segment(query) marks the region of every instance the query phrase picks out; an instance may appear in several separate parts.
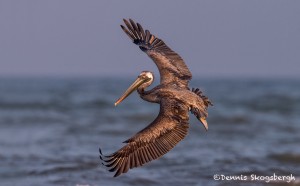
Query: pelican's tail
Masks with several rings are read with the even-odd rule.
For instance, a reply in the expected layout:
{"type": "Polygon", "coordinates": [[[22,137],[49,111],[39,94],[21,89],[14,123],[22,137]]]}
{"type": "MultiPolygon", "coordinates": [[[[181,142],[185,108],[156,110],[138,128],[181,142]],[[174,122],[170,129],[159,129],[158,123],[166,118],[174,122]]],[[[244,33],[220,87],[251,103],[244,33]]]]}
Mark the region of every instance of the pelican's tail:
{"type": "Polygon", "coordinates": [[[203,92],[198,88],[192,88],[192,92],[193,92],[199,96],[203,101],[206,107],[210,106],[208,105],[213,106],[213,104],[212,103],[207,96],[203,95],[203,92]]]}

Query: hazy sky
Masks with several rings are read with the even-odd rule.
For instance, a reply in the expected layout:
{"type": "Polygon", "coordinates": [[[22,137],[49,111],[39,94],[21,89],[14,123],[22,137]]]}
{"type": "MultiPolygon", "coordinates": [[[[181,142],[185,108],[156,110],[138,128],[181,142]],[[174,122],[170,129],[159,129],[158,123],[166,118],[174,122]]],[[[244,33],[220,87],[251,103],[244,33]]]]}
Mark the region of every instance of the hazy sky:
{"type": "Polygon", "coordinates": [[[182,56],[189,67],[194,76],[205,76],[218,77],[227,76],[300,77],[300,1],[254,0],[244,1],[240,0],[232,1],[223,0],[215,1],[208,0],[204,1],[190,1],[174,0],[166,1],[156,0],[146,1],[138,0],[134,1],[122,0],[117,1],[83,0],[51,0],[46,1],[34,0],[18,1],[0,0],[0,76],[21,76],[25,75],[44,76],[68,76],[137,75],[143,70],[150,70],[157,73],[156,67],[149,58],[132,43],[119,27],[122,22],[122,18],[132,18],[154,34],[165,41],[171,48],[182,56]]]}

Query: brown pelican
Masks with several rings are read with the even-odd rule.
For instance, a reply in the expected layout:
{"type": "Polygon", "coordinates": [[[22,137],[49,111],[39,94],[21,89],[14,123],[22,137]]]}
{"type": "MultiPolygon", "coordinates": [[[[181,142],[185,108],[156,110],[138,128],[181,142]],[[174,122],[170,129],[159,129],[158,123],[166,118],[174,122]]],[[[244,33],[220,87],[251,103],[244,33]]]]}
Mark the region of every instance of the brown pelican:
{"type": "Polygon", "coordinates": [[[136,45],[151,58],[159,69],[160,77],[160,84],[149,91],[145,89],[152,84],[154,77],[152,73],[148,71],[143,71],[134,82],[115,103],[115,106],[121,102],[136,89],[142,99],[146,101],[160,104],[160,111],[155,120],[142,130],[129,139],[125,141],[126,145],[117,151],[108,156],[104,156],[99,148],[101,162],[112,172],[116,171],[114,177],[126,172],[130,169],[141,166],[146,163],[158,158],[162,156],[172,149],[176,144],[184,138],[187,134],[189,126],[189,110],[201,121],[207,131],[208,127],[206,119],[208,115],[207,111],[207,107],[212,104],[208,98],[202,94],[199,88],[190,90],[188,84],[192,77],[191,73],[181,57],[173,51],[160,39],[151,34],[148,30],[144,31],[141,25],[129,19],[129,21],[123,19],[126,26],[120,25],[123,30],[136,45]]]}

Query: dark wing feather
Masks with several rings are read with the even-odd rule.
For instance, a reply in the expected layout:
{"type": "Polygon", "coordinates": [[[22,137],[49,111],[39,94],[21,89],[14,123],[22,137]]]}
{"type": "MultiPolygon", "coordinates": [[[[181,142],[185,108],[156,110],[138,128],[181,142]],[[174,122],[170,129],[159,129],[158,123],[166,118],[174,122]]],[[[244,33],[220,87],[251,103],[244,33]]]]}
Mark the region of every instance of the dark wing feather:
{"type": "Polygon", "coordinates": [[[192,75],[188,68],[181,57],[177,53],[172,50],[160,39],[151,34],[148,30],[144,30],[140,24],[133,21],[131,19],[127,20],[123,19],[126,26],[120,25],[123,30],[135,44],[139,46],[141,50],[148,54],[148,56],[152,59],[159,69],[160,75],[161,84],[167,83],[174,82],[178,84],[178,86],[182,86],[187,87],[189,81],[192,77],[192,75]]]}
{"type": "Polygon", "coordinates": [[[130,169],[141,166],[146,163],[158,158],[162,156],[172,149],[175,145],[185,137],[188,131],[188,109],[185,105],[181,104],[176,100],[166,99],[161,100],[160,112],[156,119],[149,125],[131,138],[125,141],[126,145],[119,150],[112,154],[108,156],[103,156],[100,149],[100,159],[103,161],[102,164],[109,168],[109,171],[116,172],[114,176],[118,176],[123,173],[125,173],[130,169]]]}

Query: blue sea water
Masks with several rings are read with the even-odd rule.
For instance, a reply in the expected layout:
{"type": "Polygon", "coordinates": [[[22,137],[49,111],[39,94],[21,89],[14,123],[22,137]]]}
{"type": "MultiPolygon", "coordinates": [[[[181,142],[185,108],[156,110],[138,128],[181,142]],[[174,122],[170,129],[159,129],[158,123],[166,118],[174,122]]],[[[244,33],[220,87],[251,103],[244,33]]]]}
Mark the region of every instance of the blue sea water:
{"type": "Polygon", "coordinates": [[[55,185],[88,185],[92,186],[113,185],[226,185],[267,185],[265,180],[250,180],[252,174],[263,176],[282,175],[294,175],[296,180],[291,183],[284,181],[269,182],[268,185],[300,185],[300,80],[289,79],[192,79],[191,87],[200,87],[213,102],[215,106],[209,108],[209,129],[207,133],[201,124],[191,114],[189,135],[171,151],[161,158],[139,168],[133,169],[117,178],[112,178],[113,174],[100,165],[98,147],[102,148],[104,154],[109,154],[119,149],[124,141],[149,124],[158,115],[159,105],[145,102],[135,93],[115,108],[114,103],[132,81],[134,78],[0,78],[0,185],[6,186],[23,185],[33,186],[38,185],[48,186],[55,185]],[[216,174],[220,176],[246,176],[248,180],[214,180],[216,174]]]}

